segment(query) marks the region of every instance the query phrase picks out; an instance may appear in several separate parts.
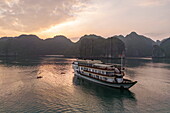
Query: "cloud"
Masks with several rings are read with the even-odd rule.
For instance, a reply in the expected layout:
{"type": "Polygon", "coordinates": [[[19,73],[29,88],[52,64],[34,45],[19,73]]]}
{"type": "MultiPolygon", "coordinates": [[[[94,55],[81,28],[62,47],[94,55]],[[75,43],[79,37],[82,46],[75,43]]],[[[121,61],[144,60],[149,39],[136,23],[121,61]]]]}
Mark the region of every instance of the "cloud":
{"type": "Polygon", "coordinates": [[[155,6],[159,6],[166,5],[169,1],[170,3],[170,0],[143,0],[141,1],[137,1],[139,2],[139,6],[149,7],[152,6],[150,7],[155,6]]]}
{"type": "Polygon", "coordinates": [[[153,39],[157,39],[157,40],[161,38],[162,36],[162,38],[166,38],[170,36],[170,32],[151,32],[147,33],[144,33],[144,35],[151,37],[156,37],[153,39]]]}
{"type": "Polygon", "coordinates": [[[66,21],[72,20],[76,17],[76,13],[80,12],[85,6],[86,8],[87,0],[1,0],[0,3],[0,28],[4,30],[10,30],[22,32],[31,32],[40,31],[44,29],[50,28],[50,27],[55,25],[60,24],[66,21]]]}

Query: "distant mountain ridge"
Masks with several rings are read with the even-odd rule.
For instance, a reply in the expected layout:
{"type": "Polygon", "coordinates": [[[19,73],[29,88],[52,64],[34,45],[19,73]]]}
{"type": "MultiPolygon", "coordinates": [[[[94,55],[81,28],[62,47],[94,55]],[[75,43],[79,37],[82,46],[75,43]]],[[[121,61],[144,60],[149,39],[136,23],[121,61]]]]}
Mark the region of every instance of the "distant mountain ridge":
{"type": "Polygon", "coordinates": [[[139,35],[135,32],[131,32],[131,33],[126,36],[127,37],[119,36],[117,37],[122,40],[125,44],[126,50],[126,55],[129,57],[151,57],[152,55],[153,45],[157,44],[153,41],[153,40],[142,35],[139,35]]]}
{"type": "Polygon", "coordinates": [[[79,44],[80,53],[79,54],[81,58],[85,57],[86,58],[115,58],[119,57],[120,53],[121,55],[122,53],[125,49],[124,43],[119,39],[116,37],[110,37],[106,39],[100,36],[98,36],[93,34],[91,35],[84,35],[82,38],[81,36],[80,40],[76,43],[79,44]]]}
{"type": "Polygon", "coordinates": [[[166,38],[168,39],[163,39],[165,40],[161,41],[160,46],[161,49],[163,49],[163,51],[166,57],[170,57],[170,38],[166,38]]]}
{"type": "Polygon", "coordinates": [[[25,56],[54,55],[64,55],[70,57],[92,58],[115,58],[120,57],[124,50],[127,57],[152,57],[150,56],[156,57],[169,57],[170,55],[169,53],[170,47],[169,48],[170,42],[170,38],[168,38],[162,41],[158,41],[156,42],[149,38],[142,35],[140,35],[135,32],[132,32],[126,36],[120,35],[107,38],[102,37],[94,34],[86,35],[82,36],[78,41],[74,43],[68,38],[62,35],[54,36],[56,37],[46,39],[42,39],[35,35],[21,35],[17,37],[4,37],[0,38],[0,56],[25,56]]]}

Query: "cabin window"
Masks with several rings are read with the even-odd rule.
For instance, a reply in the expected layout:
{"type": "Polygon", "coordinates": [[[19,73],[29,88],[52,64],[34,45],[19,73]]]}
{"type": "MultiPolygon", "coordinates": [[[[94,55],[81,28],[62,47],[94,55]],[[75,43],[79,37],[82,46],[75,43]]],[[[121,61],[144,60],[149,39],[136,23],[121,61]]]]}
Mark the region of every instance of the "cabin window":
{"type": "Polygon", "coordinates": [[[102,80],[105,80],[105,77],[102,77],[102,80]]]}
{"type": "Polygon", "coordinates": [[[110,76],[114,75],[114,72],[106,72],[107,75],[110,76]]]}
{"type": "Polygon", "coordinates": [[[100,73],[105,74],[105,72],[103,71],[100,73]]]}
{"type": "Polygon", "coordinates": [[[106,81],[108,79],[105,77],[102,78],[106,81]]]}
{"type": "Polygon", "coordinates": [[[92,76],[93,77],[94,77],[93,73],[92,76]]]}
{"type": "Polygon", "coordinates": [[[99,77],[100,76],[96,75],[96,78],[99,79],[99,77]]]}

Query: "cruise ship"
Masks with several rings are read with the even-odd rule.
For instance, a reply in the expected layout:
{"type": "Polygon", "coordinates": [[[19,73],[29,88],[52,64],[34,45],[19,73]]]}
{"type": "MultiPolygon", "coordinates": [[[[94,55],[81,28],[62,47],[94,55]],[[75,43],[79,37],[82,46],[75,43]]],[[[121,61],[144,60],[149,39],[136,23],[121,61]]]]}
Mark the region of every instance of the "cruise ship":
{"type": "Polygon", "coordinates": [[[130,88],[138,82],[127,79],[124,78],[125,74],[125,70],[121,65],[113,64],[106,64],[102,62],[99,60],[77,60],[72,63],[72,64],[74,71],[75,75],[79,77],[83,78],[96,83],[107,86],[115,88],[128,89],[130,88]]]}

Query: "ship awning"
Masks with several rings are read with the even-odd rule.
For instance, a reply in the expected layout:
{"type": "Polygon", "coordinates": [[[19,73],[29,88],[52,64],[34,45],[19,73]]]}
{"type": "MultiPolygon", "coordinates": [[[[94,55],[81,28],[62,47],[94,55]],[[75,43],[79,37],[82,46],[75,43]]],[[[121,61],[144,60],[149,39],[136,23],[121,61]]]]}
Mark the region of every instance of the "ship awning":
{"type": "Polygon", "coordinates": [[[94,64],[95,66],[106,67],[113,67],[113,65],[103,64],[94,64]]]}

